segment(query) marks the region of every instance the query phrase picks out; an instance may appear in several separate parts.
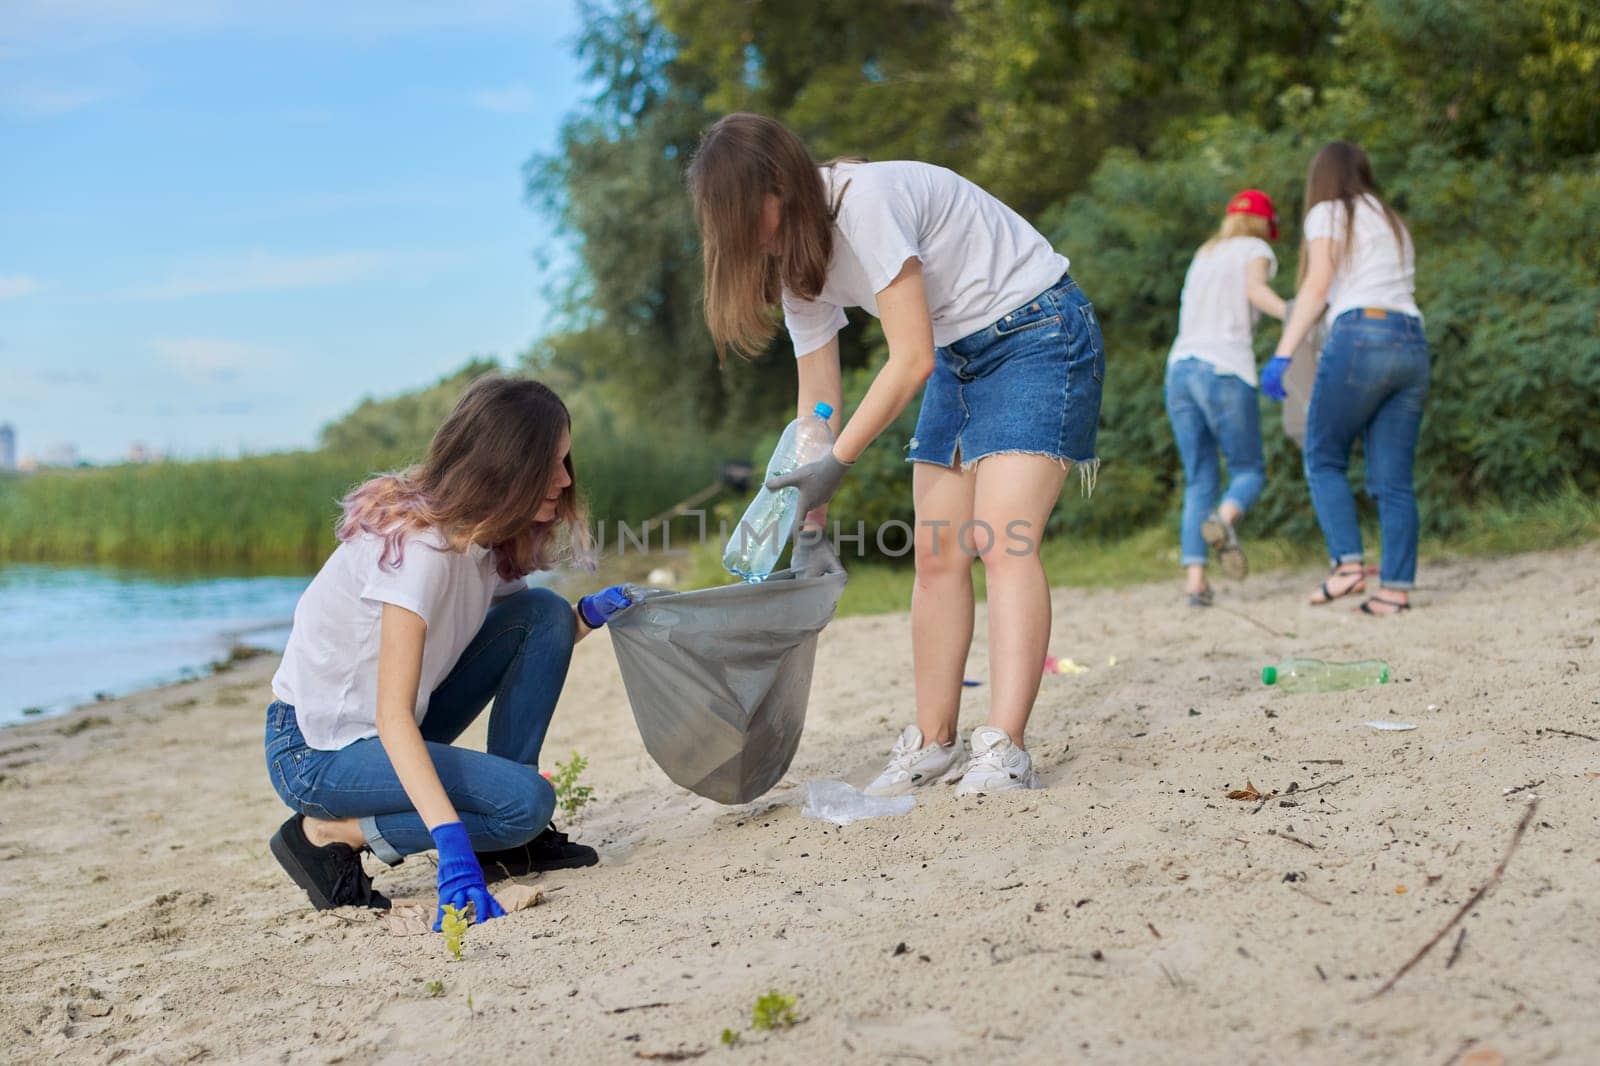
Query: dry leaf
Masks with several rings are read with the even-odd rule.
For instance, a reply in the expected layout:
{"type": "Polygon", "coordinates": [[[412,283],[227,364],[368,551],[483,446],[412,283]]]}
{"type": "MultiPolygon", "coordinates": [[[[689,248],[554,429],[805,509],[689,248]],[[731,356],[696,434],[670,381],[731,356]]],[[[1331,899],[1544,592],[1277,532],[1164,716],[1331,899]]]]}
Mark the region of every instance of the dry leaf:
{"type": "MultiPolygon", "coordinates": [[[[1262,793],[1247,778],[1247,786],[1243,789],[1237,789],[1227,792],[1226,799],[1256,802],[1270,797],[1262,793]]],[[[1278,795],[1274,791],[1271,795],[1278,795]]]]}
{"type": "Polygon", "coordinates": [[[380,915],[379,922],[390,936],[417,936],[431,933],[436,908],[430,904],[412,903],[396,903],[391,909],[380,915]]]}
{"type": "Polygon", "coordinates": [[[493,895],[507,913],[510,913],[534,907],[544,901],[545,891],[541,886],[517,884],[511,884],[494,891],[493,895]]]}

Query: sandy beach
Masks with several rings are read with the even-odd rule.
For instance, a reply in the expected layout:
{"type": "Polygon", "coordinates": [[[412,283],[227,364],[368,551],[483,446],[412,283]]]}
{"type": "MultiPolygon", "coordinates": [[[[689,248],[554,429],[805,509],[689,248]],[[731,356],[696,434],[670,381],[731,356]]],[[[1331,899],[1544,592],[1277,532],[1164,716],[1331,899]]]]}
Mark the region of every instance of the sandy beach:
{"type": "MultiPolygon", "coordinates": [[[[271,657],[204,679],[0,731],[0,866],[8,957],[0,981],[4,1061],[316,1063],[734,1061],[769,1063],[861,1062],[1582,1063],[1600,1058],[1600,740],[1600,546],[1575,551],[1425,564],[1417,611],[1393,621],[1302,605],[1316,573],[1269,574],[1223,588],[1218,610],[1184,610],[1177,582],[1090,593],[1058,588],[1052,652],[1090,669],[1045,679],[1029,738],[1045,789],[978,800],[927,790],[911,814],[834,828],[799,814],[807,779],[868,780],[911,711],[910,634],[905,615],[838,620],[822,635],[806,735],[788,778],[760,802],[726,809],[673,786],[644,753],[604,632],[580,644],[546,752],[547,764],[581,749],[598,799],[571,829],[602,852],[600,867],[540,877],[547,902],[469,931],[463,961],[449,960],[440,936],[393,937],[368,911],[316,914],[267,853],[266,840],[287,813],[266,782],[261,748],[271,657]],[[1336,695],[1283,695],[1260,685],[1259,667],[1284,655],[1391,660],[1394,684],[1336,695]],[[1539,808],[1494,890],[1390,991],[1373,995],[1490,878],[1530,801],[1539,808]],[[751,1004],[768,989],[795,996],[799,1023],[778,1033],[751,1031],[751,1004]],[[1262,804],[1225,798],[1248,783],[1275,796],[1262,804]],[[1416,724],[1413,731],[1374,731],[1367,721],[1416,724]]],[[[434,864],[422,855],[391,871],[368,859],[381,892],[431,900],[434,864]]],[[[982,722],[988,692],[982,607],[963,717],[964,730],[982,722]]]]}

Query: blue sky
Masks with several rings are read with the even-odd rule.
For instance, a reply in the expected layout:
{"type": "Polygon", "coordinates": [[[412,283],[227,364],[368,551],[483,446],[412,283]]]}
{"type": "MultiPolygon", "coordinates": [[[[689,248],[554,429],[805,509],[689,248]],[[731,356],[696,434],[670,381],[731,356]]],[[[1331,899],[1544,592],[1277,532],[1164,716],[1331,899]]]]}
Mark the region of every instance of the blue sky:
{"type": "Polygon", "coordinates": [[[521,168],[532,155],[553,150],[561,121],[585,92],[572,44],[579,22],[570,0],[318,3],[211,0],[0,0],[0,421],[16,424],[20,453],[39,453],[70,441],[90,460],[116,460],[135,441],[183,457],[310,446],[320,426],[369,394],[384,395],[429,382],[476,354],[512,359],[549,327],[547,291],[572,258],[553,244],[553,224],[524,201],[521,168]]]}

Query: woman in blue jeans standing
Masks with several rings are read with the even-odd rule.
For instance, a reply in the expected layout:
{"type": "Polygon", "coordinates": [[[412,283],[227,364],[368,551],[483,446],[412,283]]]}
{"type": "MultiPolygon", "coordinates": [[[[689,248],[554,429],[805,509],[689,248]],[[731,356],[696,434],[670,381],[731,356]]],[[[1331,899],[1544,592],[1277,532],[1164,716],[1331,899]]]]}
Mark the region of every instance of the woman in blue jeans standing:
{"type": "Polygon", "coordinates": [[[1303,460],[1313,504],[1329,550],[1333,573],[1310,598],[1316,605],[1365,590],[1364,554],[1355,501],[1347,477],[1350,450],[1359,437],[1364,446],[1367,491],[1377,502],[1382,541],[1381,590],[1359,606],[1367,615],[1393,615],[1409,609],[1417,561],[1418,511],[1413,488],[1414,457],[1430,375],[1429,353],[1414,295],[1414,247],[1404,222],[1380,197],[1369,160],[1358,146],[1341,140],[1325,146],[1312,160],[1308,175],[1300,285],[1293,310],[1273,359],[1263,373],[1263,390],[1274,399],[1283,399],[1282,378],[1292,353],[1327,305],[1333,323],[1318,366],[1307,418],[1303,460]]]}
{"type": "Polygon", "coordinates": [[[272,853],[318,909],[347,905],[388,907],[361,867],[361,848],[393,866],[409,854],[437,849],[439,906],[473,904],[479,921],[504,914],[486,888],[485,869],[495,876],[593,864],[598,856],[549,826],[556,797],[537,769],[539,753],[564,681],[574,641],[628,605],[618,586],[582,599],[574,609],[552,591],[527,587],[523,575],[549,567],[561,532],[582,542],[584,521],[575,497],[568,412],[552,391],[537,382],[488,376],[472,384],[434,437],[424,462],[406,471],[374,477],[345,497],[337,548],[299,601],[267,716],[266,761],[275,791],[296,812],[271,839],[272,853]],[[493,699],[486,754],[451,745],[493,699]]]}
{"type": "Polygon", "coordinates": [[[1278,264],[1268,240],[1278,238],[1277,217],[1270,199],[1262,191],[1249,189],[1231,198],[1218,232],[1197,251],[1186,274],[1181,300],[1179,332],[1170,352],[1166,382],[1166,406],[1183,463],[1186,483],[1180,530],[1181,561],[1187,572],[1187,594],[1190,607],[1211,606],[1214,593],[1205,576],[1209,548],[1216,551],[1224,573],[1237,580],[1245,577],[1249,569],[1234,526],[1260,495],[1265,479],[1252,337],[1256,319],[1263,312],[1282,319],[1286,303],[1267,284],[1278,264]],[[1227,462],[1229,484],[1219,503],[1218,449],[1227,462]]]}

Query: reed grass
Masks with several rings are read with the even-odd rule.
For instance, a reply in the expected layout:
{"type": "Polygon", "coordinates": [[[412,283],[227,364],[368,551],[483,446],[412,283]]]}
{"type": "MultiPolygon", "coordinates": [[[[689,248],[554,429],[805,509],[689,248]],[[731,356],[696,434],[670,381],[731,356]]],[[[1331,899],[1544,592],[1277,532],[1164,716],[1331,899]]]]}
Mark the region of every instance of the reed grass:
{"type": "MultiPolygon", "coordinates": [[[[254,456],[239,459],[57,470],[0,479],[0,560],[115,563],[148,566],[254,564],[292,564],[314,568],[333,550],[338,498],[370,474],[406,464],[405,455],[351,455],[330,449],[254,456]]],[[[714,479],[717,464],[710,445],[702,441],[627,441],[579,428],[574,445],[575,465],[594,520],[636,522],[673,504],[714,479]]]]}

